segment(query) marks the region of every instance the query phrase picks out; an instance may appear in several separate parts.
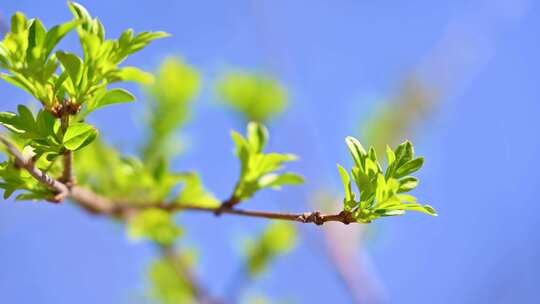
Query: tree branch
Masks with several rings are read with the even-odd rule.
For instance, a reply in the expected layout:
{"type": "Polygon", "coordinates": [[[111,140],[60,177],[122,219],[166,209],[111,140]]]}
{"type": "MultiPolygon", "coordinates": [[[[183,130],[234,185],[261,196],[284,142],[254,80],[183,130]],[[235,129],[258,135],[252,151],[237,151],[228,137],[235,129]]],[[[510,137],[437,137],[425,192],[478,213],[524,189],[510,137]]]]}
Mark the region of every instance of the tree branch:
{"type": "Polygon", "coordinates": [[[141,209],[156,208],[171,212],[184,210],[206,212],[213,213],[217,215],[224,214],[231,214],[243,216],[282,220],[294,221],[302,223],[313,223],[317,225],[321,225],[327,222],[340,222],[345,224],[356,223],[351,213],[343,211],[336,214],[324,214],[318,211],[299,213],[285,213],[245,210],[232,208],[210,207],[202,207],[195,204],[180,203],[159,203],[137,204],[129,204],[122,202],[116,202],[84,188],[77,186],[69,187],[48,175],[44,173],[34,165],[32,161],[25,159],[19,150],[6,138],[0,134],[0,140],[6,147],[9,152],[15,159],[16,164],[30,173],[36,180],[54,190],[57,194],[54,199],[54,202],[59,202],[68,197],[84,209],[94,214],[100,214],[128,218],[141,209]]]}
{"type": "MultiPolygon", "coordinates": [[[[86,189],[76,186],[71,189],[70,196],[74,201],[86,210],[95,214],[105,214],[122,217],[128,217],[138,211],[151,208],[158,208],[169,212],[182,211],[194,211],[215,213],[220,207],[203,207],[192,204],[160,203],[138,204],[128,204],[121,202],[114,202],[95,193],[86,189]]],[[[351,213],[346,212],[342,212],[335,214],[324,214],[317,211],[301,213],[286,213],[259,211],[236,209],[224,209],[221,213],[244,216],[270,219],[294,221],[302,223],[313,223],[317,225],[321,225],[327,222],[340,222],[346,224],[355,223],[351,213]]]]}
{"type": "MultiPolygon", "coordinates": [[[[61,181],[67,185],[70,189],[73,186],[74,182],[73,178],[72,163],[73,156],[72,151],[66,150],[63,154],[63,175],[62,173],[61,181]]],[[[67,104],[68,100],[64,100],[63,103],[61,122],[61,128],[64,135],[69,126],[69,116],[70,114],[66,112],[67,104]]]]}
{"type": "Polygon", "coordinates": [[[6,147],[9,153],[14,157],[16,165],[24,169],[32,175],[36,180],[45,185],[56,192],[56,195],[52,201],[56,203],[62,201],[69,194],[69,190],[67,186],[35,167],[33,161],[25,158],[15,145],[4,136],[0,134],[0,140],[6,147]]]}
{"type": "Polygon", "coordinates": [[[73,156],[72,151],[65,151],[63,155],[63,174],[61,180],[69,187],[70,187],[74,184],[73,177],[72,164],[73,156]]]}

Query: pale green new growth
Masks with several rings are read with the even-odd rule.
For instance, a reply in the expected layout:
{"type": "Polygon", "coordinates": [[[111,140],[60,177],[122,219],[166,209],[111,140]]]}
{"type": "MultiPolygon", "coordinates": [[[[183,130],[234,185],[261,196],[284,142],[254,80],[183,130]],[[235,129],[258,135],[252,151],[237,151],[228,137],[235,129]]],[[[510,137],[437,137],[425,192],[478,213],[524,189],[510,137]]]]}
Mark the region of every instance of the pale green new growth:
{"type": "Polygon", "coordinates": [[[241,172],[239,180],[236,185],[233,196],[234,200],[242,201],[251,197],[259,190],[265,188],[278,188],[283,185],[294,185],[303,183],[303,177],[294,173],[287,172],[283,173],[277,173],[282,167],[285,162],[297,160],[296,156],[291,154],[265,153],[263,151],[269,137],[267,129],[263,125],[253,122],[249,122],[247,129],[247,136],[245,137],[234,131],[230,134],[235,144],[235,153],[241,161],[241,172]]]}
{"type": "Polygon", "coordinates": [[[211,208],[219,206],[220,202],[216,197],[205,189],[200,178],[197,173],[192,172],[179,175],[179,180],[184,183],[182,190],[178,196],[176,200],[178,204],[189,204],[192,206],[206,207],[211,208]]]}
{"type": "Polygon", "coordinates": [[[236,71],[227,73],[220,81],[217,86],[217,90],[220,96],[226,104],[242,114],[249,121],[264,122],[282,112],[287,105],[287,93],[283,87],[275,80],[265,75],[240,71],[236,71]]]}
{"type": "Polygon", "coordinates": [[[404,214],[406,210],[420,211],[430,215],[437,216],[436,212],[431,206],[418,204],[415,197],[404,193],[411,191],[418,185],[418,179],[409,175],[419,170],[423,164],[423,157],[415,158],[412,144],[407,141],[401,144],[394,150],[387,146],[386,153],[388,165],[384,172],[379,162],[374,148],[372,146],[367,152],[358,140],[352,137],[346,137],[346,143],[354,161],[354,165],[351,171],[351,176],[342,166],[338,165],[345,191],[344,206],[344,211],[350,212],[356,221],[366,223],[383,216],[392,216],[404,214]],[[352,181],[356,185],[358,192],[354,192],[352,188],[352,181]]]}

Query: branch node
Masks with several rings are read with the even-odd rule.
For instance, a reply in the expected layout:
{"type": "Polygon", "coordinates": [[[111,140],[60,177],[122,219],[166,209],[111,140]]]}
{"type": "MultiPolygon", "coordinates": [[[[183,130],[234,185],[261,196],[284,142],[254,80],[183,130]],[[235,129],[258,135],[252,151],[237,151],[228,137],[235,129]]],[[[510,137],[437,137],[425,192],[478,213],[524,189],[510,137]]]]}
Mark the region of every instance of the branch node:
{"type": "Polygon", "coordinates": [[[343,224],[348,225],[351,223],[355,222],[355,221],[352,216],[351,212],[347,211],[344,210],[339,213],[339,215],[342,219],[343,224]]]}
{"type": "Polygon", "coordinates": [[[317,225],[323,225],[325,221],[325,220],[320,211],[315,211],[313,212],[307,212],[298,217],[297,220],[304,223],[313,223],[317,225]]]}
{"type": "Polygon", "coordinates": [[[232,197],[225,201],[214,211],[214,215],[216,216],[220,216],[221,215],[227,210],[231,210],[234,206],[240,202],[236,197],[232,196],[232,197]]]}

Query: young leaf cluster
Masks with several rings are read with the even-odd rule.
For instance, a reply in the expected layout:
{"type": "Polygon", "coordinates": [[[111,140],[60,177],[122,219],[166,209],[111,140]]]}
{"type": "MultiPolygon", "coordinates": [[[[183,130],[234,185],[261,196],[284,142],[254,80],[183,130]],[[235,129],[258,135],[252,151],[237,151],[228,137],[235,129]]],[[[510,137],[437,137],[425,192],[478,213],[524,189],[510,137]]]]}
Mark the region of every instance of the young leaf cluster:
{"type": "Polygon", "coordinates": [[[241,173],[233,194],[233,200],[240,201],[250,198],[258,191],[265,188],[278,188],[283,185],[294,185],[303,183],[303,178],[299,175],[290,172],[280,173],[275,172],[280,170],[285,162],[296,160],[297,156],[290,154],[268,153],[263,152],[269,137],[267,129],[260,123],[250,122],[247,127],[247,133],[246,138],[234,131],[232,133],[232,138],[235,144],[235,153],[241,161],[241,173]]]}
{"type": "Polygon", "coordinates": [[[0,43],[0,67],[8,72],[0,74],[2,79],[28,92],[49,109],[52,109],[54,104],[63,99],[63,83],[68,75],[61,77],[55,73],[60,63],[53,51],[57,44],[72,30],[81,23],[77,20],[73,20],[55,26],[48,30],[44,26],[39,19],[28,19],[24,14],[17,12],[11,17],[11,29],[0,43]]]}
{"type": "Polygon", "coordinates": [[[40,110],[36,116],[24,105],[18,105],[18,113],[8,112],[0,112],[0,124],[7,128],[22,139],[27,141],[26,145],[33,148],[34,156],[34,160],[46,154],[48,160],[52,160],[66,151],[75,151],[80,149],[87,145],[94,140],[97,135],[97,130],[90,125],[81,122],[69,125],[64,132],[60,128],[60,122],[53,117],[48,111],[40,110]]]}
{"type": "Polygon", "coordinates": [[[134,81],[144,83],[152,83],[153,76],[134,67],[118,67],[128,56],[146,47],[152,41],[169,35],[163,32],[143,32],[135,35],[131,28],[123,32],[118,39],[106,39],[104,25],[96,18],[92,18],[84,7],[76,3],[69,3],[70,9],[80,25],[77,30],[83,51],[82,59],[73,53],[61,52],[56,53],[67,75],[65,87],[71,101],[79,104],[89,102],[84,112],[85,115],[101,107],[116,103],[133,101],[135,97],[130,93],[122,89],[107,89],[107,85],[121,81],[134,81]]]}
{"type": "MultiPolygon", "coordinates": [[[[12,137],[26,149],[30,149],[30,157],[39,169],[48,170],[54,163],[58,156],[70,157],[72,151],[78,151],[90,144],[97,136],[98,132],[94,127],[84,122],[85,116],[96,109],[113,103],[132,101],[135,97],[130,93],[120,88],[108,89],[108,85],[120,81],[136,81],[144,83],[151,83],[153,76],[134,67],[118,67],[129,56],[145,47],[153,40],[167,36],[164,32],[145,32],[135,35],[132,30],[127,30],[117,39],[105,39],[105,30],[98,18],[92,18],[84,7],[74,2],[67,3],[74,16],[74,19],[47,29],[39,19],[28,19],[24,14],[17,12],[11,17],[11,29],[0,43],[0,69],[6,71],[0,74],[0,78],[28,92],[41,103],[42,108],[34,113],[24,105],[19,105],[16,112],[0,112],[0,124],[12,132],[12,137]],[[61,40],[72,30],[77,30],[83,52],[82,56],[66,51],[56,49],[61,40]],[[43,157],[50,163],[39,161],[43,157]]],[[[7,195],[19,184],[21,190],[28,190],[23,179],[24,174],[19,174],[20,179],[16,180],[17,175],[9,174],[4,170],[4,177],[10,179],[7,195]]],[[[14,167],[7,164],[5,168],[14,167]]]]}
{"type": "Polygon", "coordinates": [[[162,32],[145,32],[135,35],[131,29],[126,31],[116,40],[105,40],[105,29],[97,18],[93,19],[84,7],[74,2],[68,2],[69,6],[75,17],[73,20],[55,26],[47,30],[39,19],[28,19],[21,13],[16,13],[11,20],[11,30],[0,44],[0,67],[9,72],[0,75],[3,79],[25,90],[41,102],[48,111],[61,116],[65,111],[75,115],[81,105],[86,104],[85,114],[109,104],[133,101],[134,97],[128,92],[122,89],[107,90],[107,85],[119,81],[131,81],[148,82],[152,80],[151,75],[133,67],[118,68],[118,65],[128,56],[140,50],[153,40],[168,36],[162,32]],[[74,28],[78,32],[83,52],[82,58],[72,52],[54,51],[59,42],[74,28]],[[66,106],[64,100],[69,100],[69,109],[61,108],[66,106]],[[61,66],[61,73],[56,72],[61,66]]]}
{"type": "Polygon", "coordinates": [[[418,204],[415,197],[406,193],[414,189],[418,184],[418,179],[409,175],[421,169],[424,161],[422,157],[415,157],[412,144],[407,141],[401,144],[394,150],[387,146],[386,154],[388,165],[384,172],[379,162],[374,147],[370,148],[367,152],[357,139],[347,136],[346,143],[354,161],[354,165],[350,173],[339,164],[338,167],[345,190],[344,211],[351,213],[354,219],[359,222],[366,223],[383,216],[394,216],[404,214],[406,210],[420,211],[430,215],[437,216],[436,212],[431,206],[418,204]],[[353,181],[359,193],[354,192],[352,188],[353,181]]]}

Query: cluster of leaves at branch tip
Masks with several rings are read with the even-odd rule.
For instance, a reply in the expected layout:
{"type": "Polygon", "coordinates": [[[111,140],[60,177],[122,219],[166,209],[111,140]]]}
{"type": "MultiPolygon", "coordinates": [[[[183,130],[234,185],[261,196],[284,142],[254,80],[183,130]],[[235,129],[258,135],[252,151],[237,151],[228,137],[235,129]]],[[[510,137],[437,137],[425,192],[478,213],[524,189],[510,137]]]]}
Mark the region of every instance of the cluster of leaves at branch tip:
{"type": "Polygon", "coordinates": [[[240,113],[249,121],[265,122],[279,114],[284,110],[288,102],[287,93],[284,87],[274,79],[264,74],[244,71],[233,71],[224,75],[219,81],[217,85],[217,91],[224,103],[240,113]]]}
{"type": "Polygon", "coordinates": [[[344,206],[344,211],[349,212],[357,222],[368,223],[380,217],[402,215],[407,210],[419,211],[434,216],[438,215],[432,206],[419,204],[414,196],[404,194],[416,188],[419,182],[417,178],[408,175],[420,170],[424,161],[422,157],[415,157],[412,144],[407,141],[399,145],[394,150],[387,146],[386,153],[388,165],[384,172],[379,162],[374,148],[370,147],[367,152],[357,139],[347,136],[346,143],[354,161],[354,165],[351,171],[351,176],[342,166],[338,165],[339,170],[345,191],[344,206]],[[353,191],[351,177],[357,188],[358,193],[353,191]]]}
{"type": "MultiPolygon", "coordinates": [[[[168,36],[165,32],[143,32],[135,35],[131,29],[124,31],[118,39],[106,39],[104,27],[97,18],[92,18],[84,7],[74,2],[67,2],[74,19],[47,29],[38,18],[28,19],[24,14],[17,12],[11,17],[11,28],[0,43],[0,71],[0,78],[24,90],[41,103],[42,107],[36,114],[23,105],[18,105],[17,112],[0,112],[0,123],[10,131],[12,139],[25,148],[30,147],[30,157],[40,169],[48,170],[55,165],[56,158],[68,151],[79,151],[96,139],[98,132],[94,127],[84,122],[86,116],[95,110],[115,103],[132,102],[135,98],[131,93],[123,89],[107,87],[111,84],[123,81],[133,81],[150,85],[153,81],[153,76],[134,67],[118,67],[128,56],[146,47],[151,41],[168,36]],[[70,32],[77,30],[82,50],[82,58],[74,53],[56,49],[60,41],[70,32]],[[44,157],[49,163],[40,161],[44,157]]],[[[18,198],[48,199],[52,193],[44,191],[33,182],[30,185],[21,172],[19,179],[11,171],[10,161],[2,164],[0,175],[5,177],[1,186],[5,191],[6,198],[17,189],[31,191],[18,198]]]]}
{"type": "Polygon", "coordinates": [[[292,223],[286,222],[272,221],[257,239],[248,241],[246,248],[246,266],[251,276],[255,276],[259,275],[266,270],[271,262],[278,257],[291,251],[297,243],[297,233],[296,228],[292,223]]]}
{"type": "Polygon", "coordinates": [[[251,197],[258,191],[265,188],[271,188],[278,189],[284,185],[295,185],[303,183],[303,177],[297,174],[289,172],[281,173],[277,173],[282,167],[285,162],[293,161],[298,158],[292,154],[268,153],[263,152],[268,140],[268,130],[261,124],[254,122],[250,122],[247,127],[247,132],[246,137],[232,130],[231,136],[235,144],[235,153],[240,160],[241,164],[241,173],[233,194],[233,200],[238,201],[242,201],[251,197]]]}

